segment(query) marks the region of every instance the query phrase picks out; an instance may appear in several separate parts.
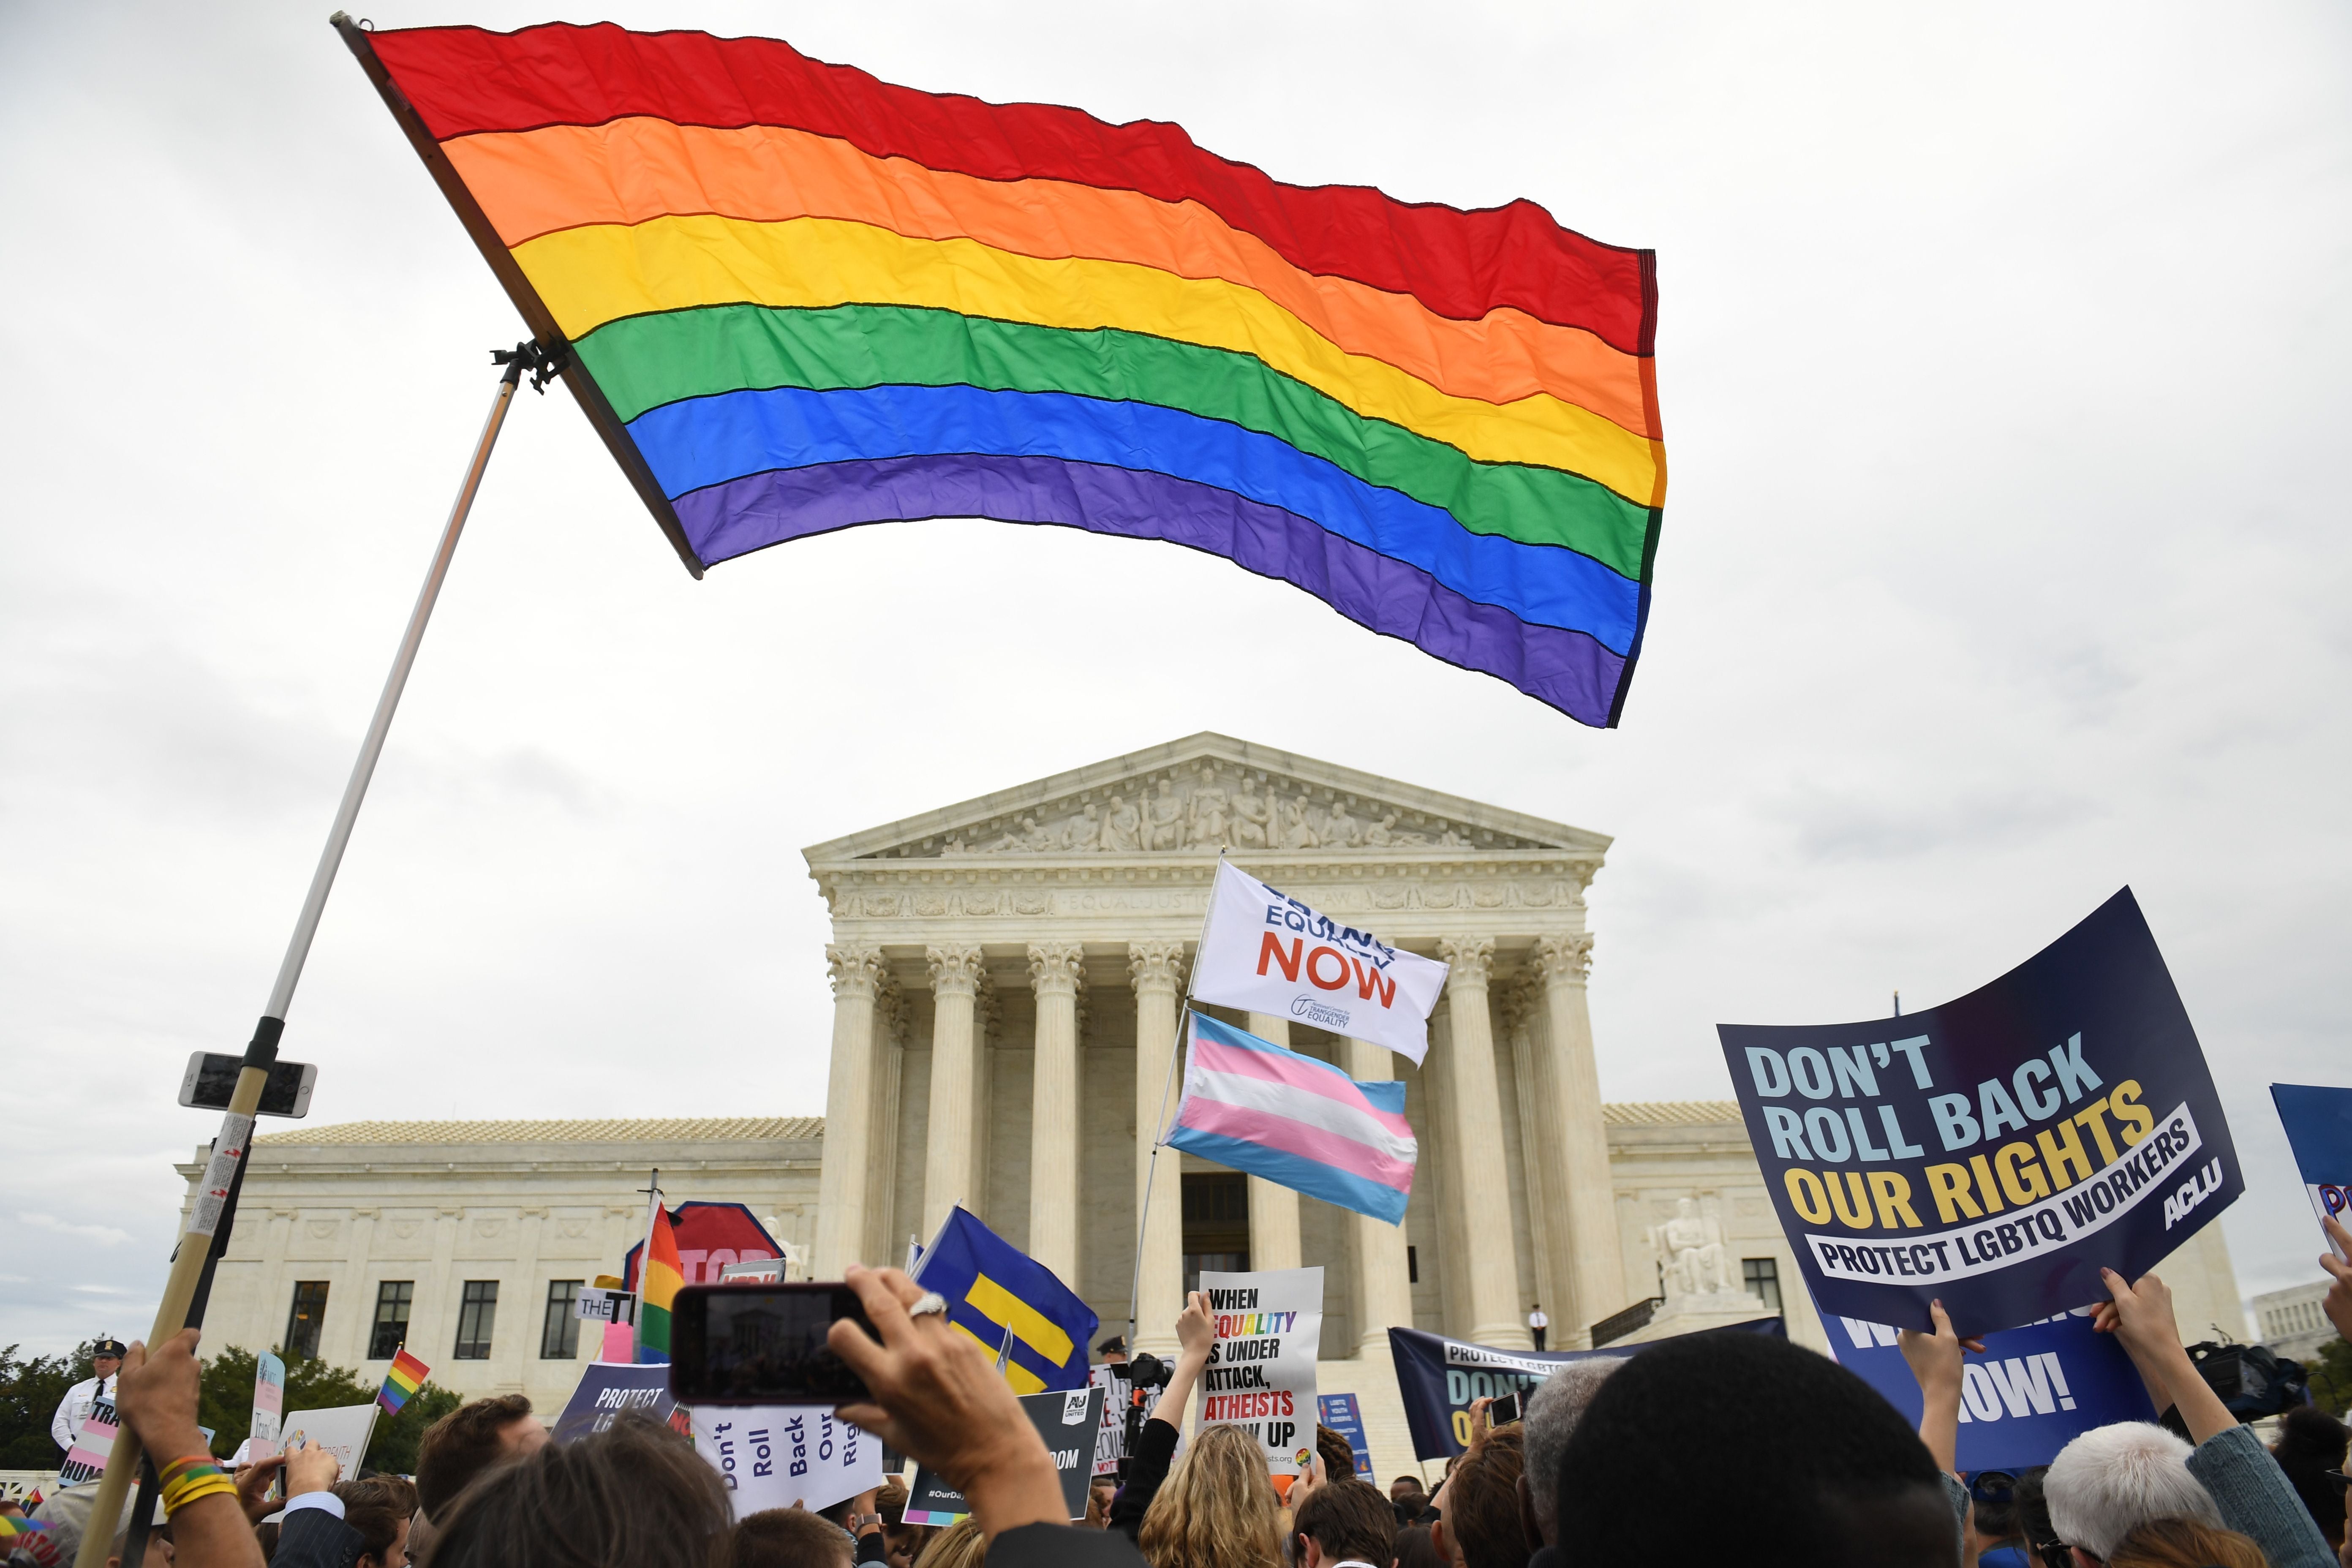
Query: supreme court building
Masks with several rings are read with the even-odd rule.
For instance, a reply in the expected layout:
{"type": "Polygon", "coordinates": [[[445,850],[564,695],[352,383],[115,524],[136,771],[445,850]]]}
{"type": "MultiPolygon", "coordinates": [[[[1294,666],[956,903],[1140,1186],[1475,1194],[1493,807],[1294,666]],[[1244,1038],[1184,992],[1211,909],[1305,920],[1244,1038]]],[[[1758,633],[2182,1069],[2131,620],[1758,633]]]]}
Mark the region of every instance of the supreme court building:
{"type": "MultiPolygon", "coordinates": [[[[1603,835],[1213,734],[1201,734],[813,847],[806,862],[831,914],[832,1044],[824,1119],[751,1114],[651,1121],[287,1124],[257,1139],[235,1236],[215,1289],[206,1345],[297,1344],[374,1377],[404,1341],[460,1393],[524,1392],[551,1415],[595,1352],[595,1333],[566,1334],[569,1290],[619,1264],[643,1232],[645,1172],[658,1164],[667,1197],[743,1203],[824,1279],[852,1261],[896,1263],[958,1203],[1055,1270],[1118,1332],[1126,1321],[1143,1184],[1156,1181],[1141,1251],[1140,1345],[1167,1349],[1187,1276],[1202,1268],[1324,1267],[1323,1393],[1357,1392],[1381,1475],[1412,1468],[1385,1330],[1405,1324],[1507,1348],[1528,1346],[1527,1313],[1540,1301],[1554,1349],[1641,1339],[1780,1312],[1795,1341],[1826,1350],[1732,1101],[1601,1103],[1587,999],[1594,950],[1584,896],[1611,844],[1603,835]],[[1349,924],[1452,964],[1423,1065],[1285,1019],[1209,1011],[1364,1079],[1400,1078],[1421,1153],[1405,1224],[1395,1228],[1168,1150],[1150,1167],[1188,973],[1221,847],[1244,868],[1349,924]]],[[[2221,1230],[2210,1226],[2164,1266],[2185,1335],[2246,1334],[2221,1230]]],[[[717,1260],[688,1258],[688,1278],[716,1277],[717,1260]]]]}

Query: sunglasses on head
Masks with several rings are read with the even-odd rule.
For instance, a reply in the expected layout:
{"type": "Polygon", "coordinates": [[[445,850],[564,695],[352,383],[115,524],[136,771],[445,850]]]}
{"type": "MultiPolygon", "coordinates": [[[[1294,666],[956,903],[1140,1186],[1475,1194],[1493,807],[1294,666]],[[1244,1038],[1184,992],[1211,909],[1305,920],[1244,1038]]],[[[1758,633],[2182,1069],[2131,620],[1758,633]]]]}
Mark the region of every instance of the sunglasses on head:
{"type": "Polygon", "coordinates": [[[2071,1546],[2059,1541],[2034,1542],[2033,1550],[2046,1568],[2074,1568],[2071,1546]]]}

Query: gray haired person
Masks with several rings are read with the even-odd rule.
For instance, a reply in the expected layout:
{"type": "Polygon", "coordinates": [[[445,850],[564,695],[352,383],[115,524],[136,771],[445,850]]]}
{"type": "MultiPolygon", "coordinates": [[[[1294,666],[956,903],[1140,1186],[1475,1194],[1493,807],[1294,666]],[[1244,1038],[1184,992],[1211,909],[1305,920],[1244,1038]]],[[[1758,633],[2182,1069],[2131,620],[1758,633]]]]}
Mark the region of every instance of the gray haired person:
{"type": "Polygon", "coordinates": [[[1559,1460],[1578,1423],[1601,1384],[1622,1364],[1622,1358],[1610,1355],[1564,1363],[1529,1394],[1523,1417],[1525,1464],[1518,1482],[1528,1536],[1545,1545],[1557,1544],[1559,1460]]]}

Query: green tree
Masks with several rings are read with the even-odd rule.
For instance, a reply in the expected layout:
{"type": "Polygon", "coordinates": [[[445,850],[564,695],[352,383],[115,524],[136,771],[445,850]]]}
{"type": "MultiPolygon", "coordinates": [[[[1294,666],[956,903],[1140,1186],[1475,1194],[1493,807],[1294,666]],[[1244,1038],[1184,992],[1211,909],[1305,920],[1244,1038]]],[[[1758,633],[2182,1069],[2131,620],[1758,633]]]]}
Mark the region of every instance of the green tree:
{"type": "Polygon", "coordinates": [[[0,1348],[0,1468],[53,1469],[64,1457],[50,1437],[49,1427],[58,1405],[72,1384],[93,1374],[89,1343],[85,1341],[71,1355],[20,1357],[18,1344],[0,1348]]]}
{"type": "MultiPolygon", "coordinates": [[[[215,1429],[213,1450],[219,1457],[230,1456],[250,1432],[251,1406],[258,1358],[255,1352],[231,1346],[204,1363],[200,1391],[200,1422],[215,1429]]],[[[425,1427],[463,1403],[459,1394],[426,1382],[395,1415],[379,1415],[364,1463],[371,1468],[403,1474],[414,1473],[417,1447],[425,1427]]],[[[311,1358],[289,1363],[283,1409],[288,1412],[374,1403],[381,1386],[365,1381],[360,1373],[311,1358]]]]}
{"type": "Polygon", "coordinates": [[[2352,1347],[2340,1336],[2323,1344],[2307,1365],[2309,1384],[2315,1404],[2328,1412],[2340,1415],[2352,1409],[2352,1347]]]}

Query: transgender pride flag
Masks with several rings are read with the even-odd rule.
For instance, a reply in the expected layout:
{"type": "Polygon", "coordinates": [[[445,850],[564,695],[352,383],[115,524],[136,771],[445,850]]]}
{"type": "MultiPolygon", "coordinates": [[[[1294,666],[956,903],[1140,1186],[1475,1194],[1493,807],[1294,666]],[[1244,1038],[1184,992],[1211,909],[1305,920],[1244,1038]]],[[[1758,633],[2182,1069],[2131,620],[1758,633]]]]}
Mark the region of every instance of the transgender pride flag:
{"type": "Polygon", "coordinates": [[[1335,1067],[1298,1054],[1194,1012],[1182,1096],[1165,1143],[1345,1208],[1400,1225],[1405,1215],[1418,1145],[1404,1115],[1405,1086],[1402,1081],[1358,1082],[1335,1067]]]}

